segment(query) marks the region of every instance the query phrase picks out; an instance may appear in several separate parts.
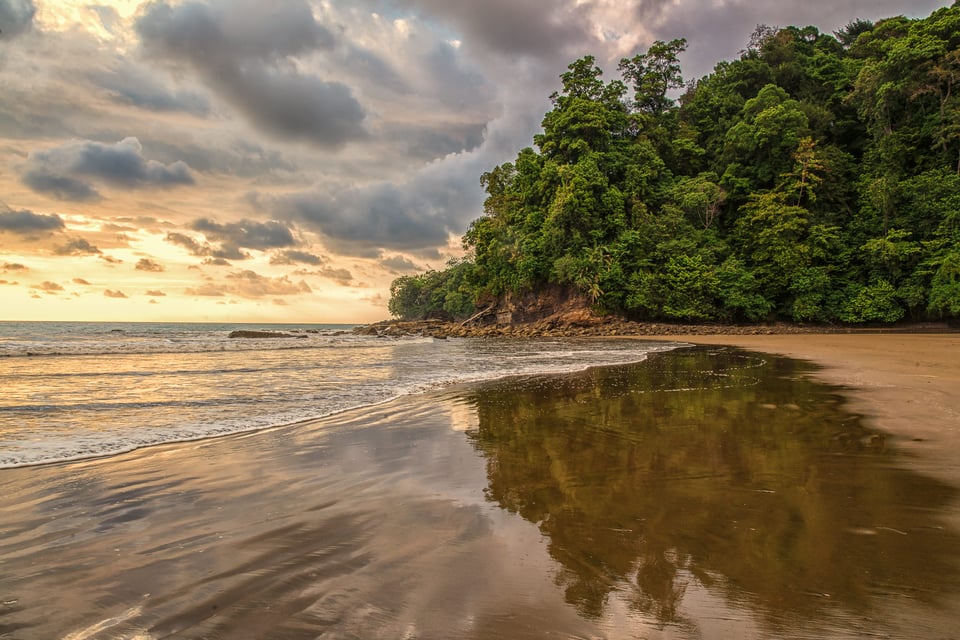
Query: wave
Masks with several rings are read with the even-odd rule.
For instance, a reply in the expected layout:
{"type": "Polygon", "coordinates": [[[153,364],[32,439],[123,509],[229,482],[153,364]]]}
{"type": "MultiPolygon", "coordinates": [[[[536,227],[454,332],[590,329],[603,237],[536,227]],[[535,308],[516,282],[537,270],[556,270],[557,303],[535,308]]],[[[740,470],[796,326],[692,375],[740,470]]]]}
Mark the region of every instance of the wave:
{"type": "MultiPolygon", "coordinates": [[[[211,362],[207,356],[115,358],[116,353],[136,356],[129,343],[112,352],[89,340],[79,354],[75,349],[66,355],[91,355],[89,359],[59,361],[52,357],[41,367],[6,360],[7,368],[0,366],[0,380],[13,391],[0,406],[0,468],[21,467],[112,456],[148,447],[265,430],[372,407],[403,397],[454,385],[477,383],[510,377],[564,374],[599,366],[641,362],[652,352],[671,350],[683,345],[667,343],[569,341],[434,340],[430,338],[380,338],[342,335],[334,337],[312,336],[302,358],[290,359],[285,344],[248,345],[247,339],[233,351],[263,350],[259,358],[233,353],[211,362]],[[336,340],[334,345],[320,344],[325,340],[336,340]]],[[[194,341],[189,351],[154,351],[145,353],[202,354],[213,350],[211,342],[194,341]]]]}
{"type": "MultiPolygon", "coordinates": [[[[292,351],[328,348],[335,345],[337,349],[348,349],[352,346],[366,347],[372,338],[360,336],[324,335],[320,334],[291,339],[285,338],[265,338],[261,339],[241,338],[215,338],[180,340],[167,339],[97,340],[89,339],[75,342],[65,341],[26,341],[8,340],[0,342],[0,358],[62,357],[116,355],[148,355],[261,351],[292,351]]],[[[381,340],[417,342],[429,342],[433,338],[406,337],[396,338],[375,338],[381,340]]]]}

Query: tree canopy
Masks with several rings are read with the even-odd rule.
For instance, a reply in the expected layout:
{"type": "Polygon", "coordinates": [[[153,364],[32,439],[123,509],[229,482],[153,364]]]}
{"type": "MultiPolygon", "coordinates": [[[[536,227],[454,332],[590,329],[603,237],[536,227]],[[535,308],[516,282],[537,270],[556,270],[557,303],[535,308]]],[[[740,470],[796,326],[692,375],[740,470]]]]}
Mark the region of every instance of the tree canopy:
{"type": "Polygon", "coordinates": [[[401,318],[467,318],[480,306],[502,297],[557,285],[578,288],[598,310],[641,320],[789,321],[863,323],[960,317],[960,1],[923,19],[891,18],[874,23],[856,19],[832,36],[812,27],[774,29],[759,25],[738,60],[720,62],[709,76],[684,84],[678,59],[686,46],[685,39],[653,43],[646,52],[620,61],[622,79],[606,80],[592,55],[570,63],[531,147],[479,177],[487,194],[483,216],[473,222],[462,239],[468,256],[437,272],[398,278],[391,288],[390,313],[401,318]]]}

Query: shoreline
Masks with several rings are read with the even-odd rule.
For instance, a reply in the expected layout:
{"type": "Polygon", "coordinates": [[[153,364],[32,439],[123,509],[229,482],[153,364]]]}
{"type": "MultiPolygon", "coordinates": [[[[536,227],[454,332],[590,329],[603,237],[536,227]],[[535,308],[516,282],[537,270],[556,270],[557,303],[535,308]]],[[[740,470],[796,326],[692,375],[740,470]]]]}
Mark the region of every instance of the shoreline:
{"type": "MultiPolygon", "coordinates": [[[[846,336],[712,336],[652,337],[679,348],[660,353],[650,366],[614,365],[577,374],[449,388],[281,428],[159,447],[54,467],[10,469],[0,473],[0,509],[8,534],[0,545],[5,623],[21,637],[273,637],[291,640],[321,635],[538,638],[546,635],[621,638],[663,634],[666,625],[687,619],[711,636],[760,638],[814,626],[823,637],[858,637],[862,621],[894,637],[946,638],[960,608],[960,587],[953,575],[960,521],[956,475],[956,455],[943,435],[916,443],[952,455],[937,474],[928,452],[891,455],[882,444],[861,446],[864,431],[849,401],[861,388],[888,392],[912,361],[924,372],[959,369],[951,360],[960,336],[846,336]],[[856,619],[834,615],[820,603],[821,593],[841,612],[853,612],[856,619]],[[714,377],[730,369],[735,380],[729,385],[714,377]]],[[[957,400],[951,378],[930,383],[931,389],[957,400]]],[[[868,421],[881,414],[864,399],[868,421]]]]}
{"type": "MultiPolygon", "coordinates": [[[[741,335],[734,334],[686,335],[661,335],[654,339],[702,345],[723,345],[811,362],[818,366],[811,376],[840,388],[849,400],[850,410],[861,415],[870,426],[888,434],[897,447],[910,455],[910,462],[920,470],[960,486],[960,333],[810,333],[802,334],[741,335]]],[[[651,335],[638,339],[653,339],[651,335]]]]}
{"type": "Polygon", "coordinates": [[[947,322],[865,327],[816,327],[781,323],[764,325],[700,325],[633,322],[611,317],[601,317],[585,312],[561,312],[534,322],[520,324],[469,326],[449,322],[388,320],[355,328],[356,333],[381,336],[419,335],[442,339],[454,337],[501,338],[556,337],[619,338],[735,347],[814,363],[819,368],[810,375],[841,388],[849,403],[850,410],[861,415],[873,428],[885,432],[917,467],[960,487],[960,332],[947,322]]]}

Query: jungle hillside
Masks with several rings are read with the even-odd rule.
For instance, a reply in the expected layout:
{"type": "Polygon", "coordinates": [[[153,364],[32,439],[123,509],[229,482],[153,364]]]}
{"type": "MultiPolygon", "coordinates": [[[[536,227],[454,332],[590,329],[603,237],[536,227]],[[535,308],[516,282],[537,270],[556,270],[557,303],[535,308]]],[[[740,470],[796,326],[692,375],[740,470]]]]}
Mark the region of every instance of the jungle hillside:
{"type": "Polygon", "coordinates": [[[401,319],[463,320],[506,299],[558,288],[575,291],[597,312],[641,321],[859,323],[938,320],[960,318],[960,1],[921,20],[895,16],[875,23],[857,19],[831,35],[812,27],[757,27],[738,60],[718,62],[711,75],[685,82],[678,59],[688,45],[684,39],[653,43],[646,52],[619,61],[619,79],[605,80],[593,56],[571,62],[530,147],[479,177],[487,195],[483,215],[472,223],[461,240],[467,255],[439,270],[396,278],[391,286],[390,313],[401,319]]]}

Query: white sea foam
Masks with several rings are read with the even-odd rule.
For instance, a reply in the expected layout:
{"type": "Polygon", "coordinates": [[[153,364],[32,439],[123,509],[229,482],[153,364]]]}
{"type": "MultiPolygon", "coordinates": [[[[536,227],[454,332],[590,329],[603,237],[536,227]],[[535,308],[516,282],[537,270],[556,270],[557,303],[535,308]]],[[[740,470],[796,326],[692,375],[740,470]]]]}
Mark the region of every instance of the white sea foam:
{"type": "Polygon", "coordinates": [[[478,382],[507,376],[569,373],[593,366],[642,361],[649,352],[675,348],[668,343],[544,339],[508,340],[381,338],[354,335],[331,327],[265,327],[270,330],[299,331],[308,337],[284,339],[229,339],[230,325],[125,325],[121,328],[95,324],[0,323],[0,351],[12,357],[0,358],[0,468],[13,467],[111,455],[158,444],[199,439],[276,427],[373,405],[450,384],[478,382]],[[26,357],[28,353],[46,353],[51,357],[26,357]]]}

